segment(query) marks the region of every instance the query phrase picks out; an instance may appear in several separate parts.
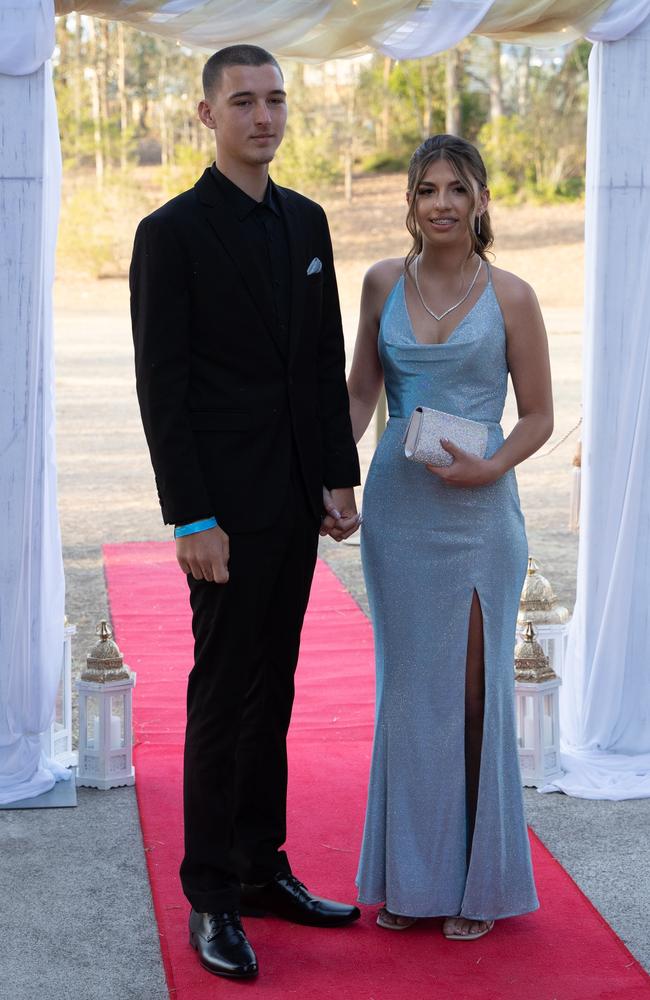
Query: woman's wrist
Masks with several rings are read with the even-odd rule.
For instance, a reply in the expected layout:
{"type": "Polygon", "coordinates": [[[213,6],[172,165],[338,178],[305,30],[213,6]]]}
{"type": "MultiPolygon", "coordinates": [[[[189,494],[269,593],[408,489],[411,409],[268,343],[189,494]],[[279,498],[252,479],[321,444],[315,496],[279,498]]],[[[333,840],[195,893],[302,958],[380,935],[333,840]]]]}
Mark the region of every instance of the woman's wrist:
{"type": "Polygon", "coordinates": [[[499,451],[492,456],[485,460],[490,469],[491,477],[491,481],[493,482],[500,478],[508,471],[510,467],[500,454],[499,451]]]}

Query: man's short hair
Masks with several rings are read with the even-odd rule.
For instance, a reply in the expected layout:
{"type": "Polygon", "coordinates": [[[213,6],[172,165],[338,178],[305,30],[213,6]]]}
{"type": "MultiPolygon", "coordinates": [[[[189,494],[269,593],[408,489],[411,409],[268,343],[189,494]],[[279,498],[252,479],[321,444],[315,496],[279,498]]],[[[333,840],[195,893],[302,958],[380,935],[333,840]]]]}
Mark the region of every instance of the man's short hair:
{"type": "Polygon", "coordinates": [[[202,75],[203,90],[206,97],[215,92],[219,85],[225,68],[233,66],[258,66],[271,65],[275,66],[283,77],[282,71],[277,61],[271,53],[261,47],[250,44],[239,44],[226,47],[214,53],[205,64],[202,75]]]}

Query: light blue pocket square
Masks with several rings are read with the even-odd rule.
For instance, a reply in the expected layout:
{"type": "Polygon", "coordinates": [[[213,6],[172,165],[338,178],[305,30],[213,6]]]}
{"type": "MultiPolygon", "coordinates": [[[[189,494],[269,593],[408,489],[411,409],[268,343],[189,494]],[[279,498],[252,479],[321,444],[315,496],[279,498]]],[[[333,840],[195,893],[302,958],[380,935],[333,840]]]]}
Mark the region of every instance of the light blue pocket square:
{"type": "Polygon", "coordinates": [[[314,257],[310,263],[307,270],[307,276],[313,275],[318,273],[322,271],[322,262],[318,257],[314,257]]]}

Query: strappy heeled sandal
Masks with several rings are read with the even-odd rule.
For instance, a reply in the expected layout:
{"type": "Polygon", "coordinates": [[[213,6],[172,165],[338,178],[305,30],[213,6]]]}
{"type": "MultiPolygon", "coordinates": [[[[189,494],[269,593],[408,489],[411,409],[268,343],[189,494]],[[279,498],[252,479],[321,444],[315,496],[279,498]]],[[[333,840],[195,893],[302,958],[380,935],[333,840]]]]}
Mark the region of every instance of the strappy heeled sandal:
{"type": "MultiPolygon", "coordinates": [[[[470,921],[473,923],[484,925],[483,929],[464,934],[459,932],[445,933],[443,928],[443,936],[447,939],[457,941],[476,940],[484,936],[493,929],[495,920],[487,920],[485,921],[470,921]]],[[[459,919],[457,918],[447,918],[450,919],[459,919]]]]}
{"type": "Polygon", "coordinates": [[[385,908],[387,907],[382,907],[379,911],[377,917],[377,925],[385,929],[394,930],[404,930],[411,926],[417,921],[417,917],[410,917],[392,913],[385,908]]]}

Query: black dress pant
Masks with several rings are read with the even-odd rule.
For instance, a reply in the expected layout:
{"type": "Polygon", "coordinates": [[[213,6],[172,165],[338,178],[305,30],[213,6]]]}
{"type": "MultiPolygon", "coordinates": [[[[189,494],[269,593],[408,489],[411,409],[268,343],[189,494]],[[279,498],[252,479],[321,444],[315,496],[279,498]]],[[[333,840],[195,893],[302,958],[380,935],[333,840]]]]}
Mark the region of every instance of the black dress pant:
{"type": "Polygon", "coordinates": [[[184,767],[185,854],[180,868],[183,890],[194,909],[205,913],[237,909],[241,882],[264,883],[280,870],[290,871],[288,860],[281,848],[286,838],[287,738],[294,693],[294,677],[302,625],[316,559],[319,527],[302,485],[294,476],[280,520],[261,532],[230,535],[229,581],[224,586],[188,578],[195,640],[195,663],[189,677],[184,767]]]}

